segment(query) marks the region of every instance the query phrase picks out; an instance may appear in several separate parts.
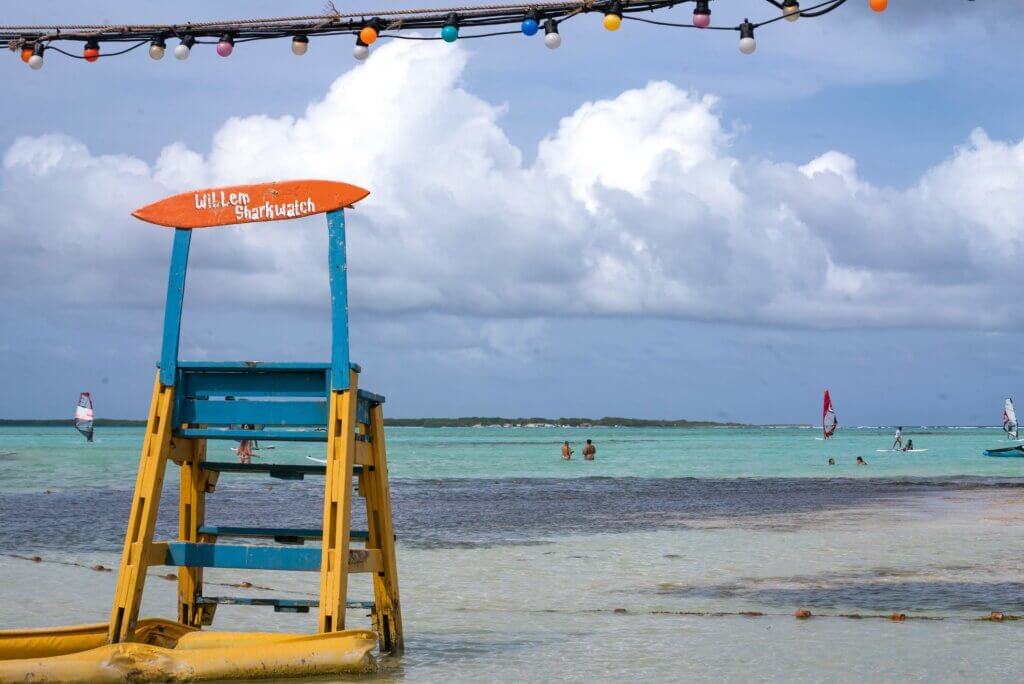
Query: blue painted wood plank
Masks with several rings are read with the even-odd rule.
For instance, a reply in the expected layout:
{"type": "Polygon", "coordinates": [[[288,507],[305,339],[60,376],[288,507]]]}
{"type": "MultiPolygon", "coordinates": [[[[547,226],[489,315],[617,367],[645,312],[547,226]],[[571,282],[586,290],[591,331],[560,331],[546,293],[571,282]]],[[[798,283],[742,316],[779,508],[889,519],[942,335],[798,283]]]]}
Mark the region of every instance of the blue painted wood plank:
{"type": "Polygon", "coordinates": [[[332,390],[337,391],[348,389],[349,385],[350,354],[349,345],[347,272],[345,234],[344,210],[338,210],[327,213],[328,233],[328,255],[331,298],[331,338],[332,390]]]}
{"type": "Polygon", "coordinates": [[[182,567],[223,568],[257,570],[319,572],[321,561],[321,548],[250,546],[177,542],[169,542],[167,555],[163,564],[182,567]]]}
{"type": "Polygon", "coordinates": [[[329,384],[329,367],[325,364],[323,368],[298,370],[259,369],[251,371],[209,370],[179,369],[180,394],[189,397],[211,396],[260,397],[274,396],[289,397],[327,397],[329,384]]]}
{"type": "Polygon", "coordinates": [[[175,424],[182,423],[216,425],[247,424],[281,427],[290,426],[326,426],[328,410],[327,401],[252,401],[248,400],[228,401],[221,400],[215,401],[184,399],[179,403],[175,418],[175,424]]]}
{"type": "Polygon", "coordinates": [[[191,370],[201,370],[246,372],[263,370],[274,371],[308,371],[319,370],[323,371],[330,370],[332,364],[325,362],[273,362],[251,361],[183,361],[178,362],[180,368],[191,370]]]}
{"type": "MultiPolygon", "coordinates": [[[[283,528],[226,526],[204,525],[199,528],[198,533],[229,537],[256,537],[279,538],[322,539],[322,530],[318,528],[283,528]]],[[[368,540],[368,532],[364,530],[350,530],[350,536],[351,540],[368,540]]]]}
{"type": "Polygon", "coordinates": [[[178,352],[179,348],[181,319],[186,279],[191,233],[189,229],[176,229],[174,235],[166,301],[160,367],[160,380],[163,385],[171,386],[175,385],[178,352]]]}
{"type": "MultiPolygon", "coordinates": [[[[232,461],[221,462],[215,461],[205,461],[202,467],[208,470],[220,472],[257,473],[267,473],[279,477],[290,474],[307,475],[325,475],[327,466],[312,463],[304,464],[258,463],[245,464],[232,461]]],[[[356,464],[353,468],[353,474],[358,476],[362,471],[362,466],[356,464]]]]}
{"type": "Polygon", "coordinates": [[[243,439],[267,441],[327,442],[327,433],[322,431],[308,430],[244,430],[216,429],[212,428],[202,429],[178,429],[173,432],[176,437],[192,438],[217,439],[238,441],[243,439]]]}
{"type": "MultiPolygon", "coordinates": [[[[320,605],[318,599],[290,599],[255,597],[202,596],[198,596],[195,601],[199,604],[273,606],[277,609],[303,609],[316,608],[320,605]]],[[[347,608],[370,610],[374,607],[374,601],[347,601],[347,608]]]]}

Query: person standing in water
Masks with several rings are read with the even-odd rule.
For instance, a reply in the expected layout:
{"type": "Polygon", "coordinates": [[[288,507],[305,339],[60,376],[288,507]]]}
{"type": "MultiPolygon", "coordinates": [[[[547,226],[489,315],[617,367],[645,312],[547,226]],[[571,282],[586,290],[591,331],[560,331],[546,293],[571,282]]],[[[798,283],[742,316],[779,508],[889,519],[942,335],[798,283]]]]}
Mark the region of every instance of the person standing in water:
{"type": "Polygon", "coordinates": [[[564,441],[561,449],[562,459],[565,460],[570,460],[573,453],[568,441],[564,441]]]}
{"type": "Polygon", "coordinates": [[[586,439],[586,444],[583,450],[583,454],[584,460],[592,461],[595,460],[596,452],[596,447],[590,439],[586,439]]]}
{"type": "Polygon", "coordinates": [[[861,457],[860,456],[856,457],[856,465],[859,466],[865,466],[867,465],[866,461],[861,457]]]}
{"type": "Polygon", "coordinates": [[[903,429],[900,425],[897,429],[892,447],[893,450],[898,449],[902,449],[903,445],[903,429]]]}

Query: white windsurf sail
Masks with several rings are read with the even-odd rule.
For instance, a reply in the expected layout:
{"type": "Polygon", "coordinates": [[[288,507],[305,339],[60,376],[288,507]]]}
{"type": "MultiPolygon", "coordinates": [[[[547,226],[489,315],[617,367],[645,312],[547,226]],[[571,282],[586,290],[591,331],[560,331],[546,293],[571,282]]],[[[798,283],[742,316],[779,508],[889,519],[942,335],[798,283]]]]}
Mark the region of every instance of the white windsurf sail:
{"type": "Polygon", "coordinates": [[[1019,427],[1012,398],[1007,398],[1004,403],[1003,424],[1003,428],[1009,438],[1015,440],[1019,438],[1019,427]]]}
{"type": "Polygon", "coordinates": [[[823,439],[828,439],[832,437],[837,429],[838,423],[837,418],[828,388],[824,393],[824,399],[822,419],[823,439]]]}
{"type": "Polygon", "coordinates": [[[81,392],[75,414],[75,427],[89,442],[93,442],[93,421],[94,417],[91,396],[89,392],[81,392]]]}

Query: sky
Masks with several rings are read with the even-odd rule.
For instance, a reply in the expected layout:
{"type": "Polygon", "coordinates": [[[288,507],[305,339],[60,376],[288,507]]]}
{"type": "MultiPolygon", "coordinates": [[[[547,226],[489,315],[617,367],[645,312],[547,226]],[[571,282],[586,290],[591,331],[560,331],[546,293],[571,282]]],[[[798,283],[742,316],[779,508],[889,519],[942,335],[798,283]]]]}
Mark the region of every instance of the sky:
{"type": "MultiPolygon", "coordinates": [[[[489,415],[684,418],[764,423],[812,423],[820,418],[822,389],[830,388],[842,424],[998,424],[1004,398],[1022,390],[1024,215],[1024,125],[1018,37],[1024,26],[1024,4],[977,0],[893,0],[884,15],[854,0],[825,17],[762,27],[755,55],[741,55],[733,33],[685,31],[627,22],[612,35],[593,14],[563,24],[559,51],[523,35],[455,43],[379,40],[367,62],[355,62],[348,37],[312,39],[307,56],[294,57],[286,41],[240,44],[227,60],[198,45],[189,61],[150,60],[143,50],[89,64],[50,53],[41,71],[31,71],[12,54],[0,63],[9,102],[0,131],[0,418],[69,417],[80,390],[92,391],[98,417],[144,417],[159,349],[171,232],[131,219],[130,211],[167,195],[202,187],[299,178],[340,179],[372,190],[348,218],[352,357],[363,366],[362,386],[387,396],[386,414],[395,417],[489,415]]],[[[193,240],[180,356],[197,360],[327,360],[329,345],[325,223],[319,218],[201,231],[193,240]]],[[[4,23],[172,22],[281,15],[281,3],[262,0],[175,3],[154,7],[110,0],[87,3],[39,2],[6,10],[4,23]]],[[[712,21],[727,25],[772,17],[778,11],[761,0],[715,0],[712,21]]],[[[294,0],[286,14],[320,14],[323,3],[294,0]]],[[[662,18],[685,22],[693,8],[686,2],[662,18]]]]}

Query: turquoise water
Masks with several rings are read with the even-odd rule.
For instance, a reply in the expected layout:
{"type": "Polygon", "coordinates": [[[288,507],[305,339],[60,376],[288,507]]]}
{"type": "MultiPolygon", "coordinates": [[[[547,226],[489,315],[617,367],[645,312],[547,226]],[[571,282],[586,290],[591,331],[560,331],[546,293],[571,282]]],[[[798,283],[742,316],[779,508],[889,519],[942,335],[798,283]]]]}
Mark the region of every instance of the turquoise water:
{"type": "MultiPolygon", "coordinates": [[[[749,429],[389,428],[387,435],[392,478],[442,478],[681,477],[719,478],[804,477],[950,477],[954,476],[1011,477],[1024,473],[1024,460],[982,457],[983,449],[1006,444],[999,428],[937,428],[907,429],[907,436],[925,453],[876,453],[892,445],[891,429],[847,429],[828,442],[816,441],[817,429],[749,429]],[[600,450],[596,461],[584,462],[579,455],[586,438],[592,438],[600,450]],[[577,454],[569,463],[558,458],[561,441],[569,440],[577,454]],[[866,459],[869,467],[854,467],[857,455],[866,459]],[[837,466],[825,465],[829,456],[836,458],[837,466]]],[[[88,445],[72,428],[0,428],[0,455],[0,483],[0,491],[25,491],[84,486],[132,487],[143,430],[139,428],[106,428],[97,431],[95,441],[88,445]]],[[[321,456],[322,446],[284,443],[272,451],[259,452],[266,460],[307,464],[306,455],[321,456]]],[[[210,443],[210,460],[234,458],[229,442],[210,443]]]]}
{"type": "MultiPolygon", "coordinates": [[[[922,454],[875,453],[891,444],[891,430],[847,429],[825,444],[806,429],[394,429],[387,430],[407,651],[373,679],[383,681],[617,681],[628,679],[708,682],[1017,681],[1024,666],[1024,622],[978,622],[992,610],[1024,615],[1024,459],[987,459],[980,452],[1003,441],[999,429],[907,429],[922,454]],[[567,438],[578,452],[588,436],[599,446],[596,462],[561,461],[558,446],[567,438]],[[798,606],[815,612],[808,622],[791,617],[798,606]],[[904,611],[912,619],[896,624],[882,617],[904,611]],[[862,468],[852,464],[858,454],[869,462],[862,468]]],[[[93,566],[116,567],[143,430],[105,429],[88,445],[70,428],[0,428],[0,606],[0,629],[106,621],[115,578],[93,566]]],[[[247,476],[224,476],[207,501],[211,523],[318,526],[321,479],[287,482],[247,476]]],[[[209,570],[205,581],[225,595],[315,597],[318,578],[305,574],[209,570]]],[[[221,606],[215,628],[312,631],[316,615],[280,615],[263,608],[221,606]]],[[[176,587],[157,568],[149,577],[143,614],[173,616],[176,587]]],[[[320,448],[293,444],[260,452],[267,461],[303,463],[320,448]]],[[[159,534],[174,535],[176,478],[169,474],[159,534]]],[[[233,460],[229,444],[213,444],[210,459],[233,460]]],[[[367,577],[357,577],[349,595],[368,598],[367,577]]],[[[350,626],[368,624],[361,611],[349,611],[350,626]]]]}

